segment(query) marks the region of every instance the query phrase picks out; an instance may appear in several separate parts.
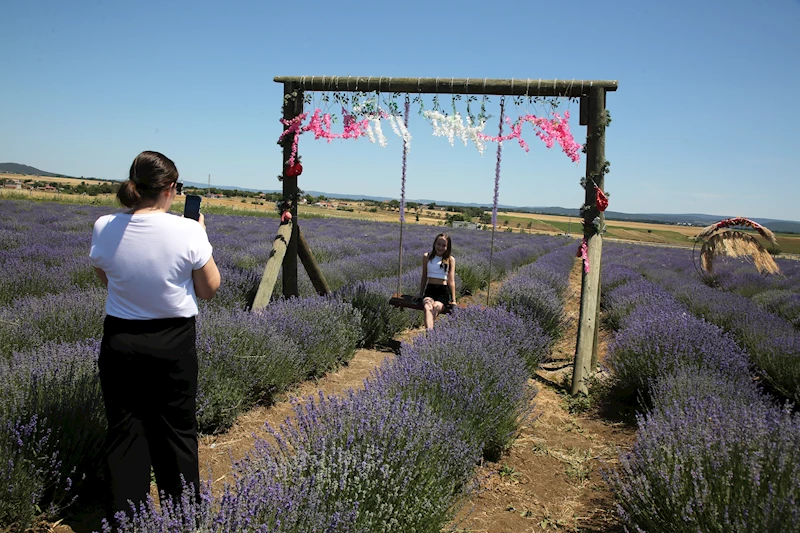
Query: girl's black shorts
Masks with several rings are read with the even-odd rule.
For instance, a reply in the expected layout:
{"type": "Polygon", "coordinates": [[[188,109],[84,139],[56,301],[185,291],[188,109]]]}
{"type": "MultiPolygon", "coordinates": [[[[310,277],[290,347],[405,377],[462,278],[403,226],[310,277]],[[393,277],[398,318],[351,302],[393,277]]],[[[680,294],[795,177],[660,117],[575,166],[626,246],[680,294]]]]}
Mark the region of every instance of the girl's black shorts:
{"type": "Polygon", "coordinates": [[[443,285],[427,284],[424,293],[424,297],[429,297],[436,301],[440,302],[445,305],[448,305],[450,301],[450,294],[448,285],[443,285]]]}

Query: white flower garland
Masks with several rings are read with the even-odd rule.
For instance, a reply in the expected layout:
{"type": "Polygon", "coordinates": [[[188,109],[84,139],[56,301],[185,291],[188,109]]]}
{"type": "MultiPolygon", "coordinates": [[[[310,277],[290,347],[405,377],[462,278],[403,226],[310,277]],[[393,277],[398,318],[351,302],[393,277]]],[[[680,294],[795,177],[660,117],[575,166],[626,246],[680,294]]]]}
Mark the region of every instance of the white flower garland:
{"type": "Polygon", "coordinates": [[[485,148],[484,142],[479,136],[485,126],[485,120],[480,121],[477,125],[473,125],[471,117],[467,116],[467,121],[465,125],[460,114],[457,112],[449,116],[437,111],[428,110],[423,112],[423,116],[432,123],[434,136],[442,136],[447,137],[449,143],[453,147],[456,136],[461,139],[465,147],[469,141],[473,142],[482,156],[485,148]]]}
{"type": "Polygon", "coordinates": [[[395,134],[402,139],[404,143],[407,146],[406,150],[410,150],[410,144],[412,137],[404,123],[403,117],[399,115],[385,115],[390,124],[395,134]]]}
{"type": "MultiPolygon", "coordinates": [[[[377,112],[378,113],[370,113],[365,115],[365,117],[368,121],[366,132],[370,142],[374,144],[376,141],[376,136],[379,145],[384,149],[387,145],[386,138],[382,131],[381,118],[385,113],[379,106],[377,112]]],[[[362,106],[353,106],[353,112],[356,114],[362,114],[362,106]]],[[[373,101],[368,101],[364,104],[372,102],[373,101]]]]}

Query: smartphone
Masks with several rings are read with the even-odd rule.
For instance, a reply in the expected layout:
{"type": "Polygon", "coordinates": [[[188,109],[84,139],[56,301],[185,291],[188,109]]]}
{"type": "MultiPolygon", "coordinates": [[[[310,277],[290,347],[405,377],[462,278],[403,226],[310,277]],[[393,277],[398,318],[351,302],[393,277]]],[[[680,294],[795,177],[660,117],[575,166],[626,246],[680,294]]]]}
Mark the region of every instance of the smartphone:
{"type": "Polygon", "coordinates": [[[195,220],[199,220],[201,200],[201,196],[195,195],[186,195],[185,199],[185,203],[183,216],[186,218],[190,218],[195,220]]]}

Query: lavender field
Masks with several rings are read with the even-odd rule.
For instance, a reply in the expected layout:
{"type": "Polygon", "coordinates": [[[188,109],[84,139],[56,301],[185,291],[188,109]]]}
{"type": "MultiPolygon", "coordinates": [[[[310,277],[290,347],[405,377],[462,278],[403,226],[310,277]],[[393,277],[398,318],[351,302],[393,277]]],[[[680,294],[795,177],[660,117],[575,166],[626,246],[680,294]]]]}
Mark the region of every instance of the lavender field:
{"type": "MultiPolygon", "coordinates": [[[[322,395],[294,409],[296,413],[234,466],[235,478],[219,493],[204,485],[201,501],[149,502],[109,530],[132,532],[256,531],[285,532],[440,532],[475,489],[475,466],[483,459],[495,459],[507,450],[528,415],[537,391],[530,378],[565,328],[564,304],[577,243],[557,237],[501,233],[496,236],[491,278],[502,281],[488,308],[462,308],[441,319],[433,332],[401,347],[399,354],[379,367],[360,390],[338,397],[322,395]]],[[[597,393],[627,396],[638,410],[636,443],[603,473],[616,498],[627,531],[744,532],[800,531],[800,419],[793,405],[800,399],[798,325],[799,263],[779,260],[784,275],[763,278],[745,263],[717,263],[714,278],[698,277],[688,250],[607,243],[604,250],[602,324],[613,335],[605,362],[612,378],[597,393]]],[[[105,429],[96,363],[105,292],[87,262],[91,226],[109,208],[0,201],[0,374],[0,487],[0,530],[23,531],[40,519],[55,520],[93,496],[105,429]]],[[[216,215],[206,221],[224,282],[216,299],[203,304],[198,319],[199,394],[197,415],[204,433],[225,432],[240,414],[301,382],[335,370],[351,358],[357,348],[383,344],[420,322],[419,314],[390,307],[387,300],[397,287],[398,225],[326,218],[301,221],[304,233],[335,294],[319,298],[303,273],[300,299],[276,299],[261,313],[249,311],[278,222],[272,219],[216,215]]],[[[485,288],[489,275],[489,232],[453,230],[458,292],[462,297],[485,288]]],[[[419,255],[429,249],[438,227],[407,225],[404,235],[402,291],[416,292],[419,281],[419,255]]]]}
{"type": "MultiPolygon", "coordinates": [[[[160,507],[146,504],[118,528],[123,531],[195,531],[198,519],[206,531],[439,531],[470,490],[472,472],[479,457],[496,455],[509,445],[535,394],[528,382],[529,373],[545,358],[563,323],[563,293],[575,249],[563,238],[502,233],[496,236],[491,278],[508,278],[491,310],[464,309],[443,319],[426,341],[402,347],[400,355],[370,379],[365,390],[343,398],[321,398],[297,412],[296,423],[274,429],[278,445],[262,443],[237,467],[237,477],[221,497],[204,488],[201,502],[182,501],[160,507]],[[541,289],[541,297],[518,297],[534,284],[541,289]],[[542,271],[524,270],[540,260],[542,271]]],[[[6,489],[0,502],[0,527],[21,531],[39,519],[57,519],[72,504],[91,496],[85,488],[97,483],[105,427],[96,364],[105,293],[87,261],[93,220],[111,210],[101,207],[0,201],[0,334],[2,383],[0,393],[0,482],[6,489]]],[[[308,278],[301,279],[301,298],[275,301],[261,313],[247,311],[269,254],[276,220],[220,215],[207,218],[208,231],[224,281],[217,298],[203,305],[198,320],[198,355],[200,362],[198,417],[203,432],[225,431],[239,414],[302,381],[329,372],[350,359],[357,348],[386,342],[399,332],[421,323],[418,314],[390,307],[387,302],[397,283],[398,225],[341,220],[304,220],[303,230],[335,294],[331,297],[315,296],[308,278]]],[[[489,232],[453,231],[459,295],[469,294],[485,287],[489,273],[489,232]]],[[[419,255],[429,249],[437,228],[408,225],[404,237],[403,291],[414,292],[419,284],[419,255]]]]}

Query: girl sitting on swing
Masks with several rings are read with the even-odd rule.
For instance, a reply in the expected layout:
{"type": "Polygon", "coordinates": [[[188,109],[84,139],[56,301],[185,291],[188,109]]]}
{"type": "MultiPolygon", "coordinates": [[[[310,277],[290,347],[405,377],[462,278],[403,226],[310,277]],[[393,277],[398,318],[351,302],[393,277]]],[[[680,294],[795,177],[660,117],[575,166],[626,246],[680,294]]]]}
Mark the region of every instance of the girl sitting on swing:
{"type": "Polygon", "coordinates": [[[431,252],[423,254],[422,272],[419,295],[422,300],[424,308],[424,322],[427,330],[433,329],[434,320],[445,308],[456,304],[455,269],[455,260],[451,253],[452,244],[450,236],[444,233],[440,233],[435,238],[431,252]]]}

